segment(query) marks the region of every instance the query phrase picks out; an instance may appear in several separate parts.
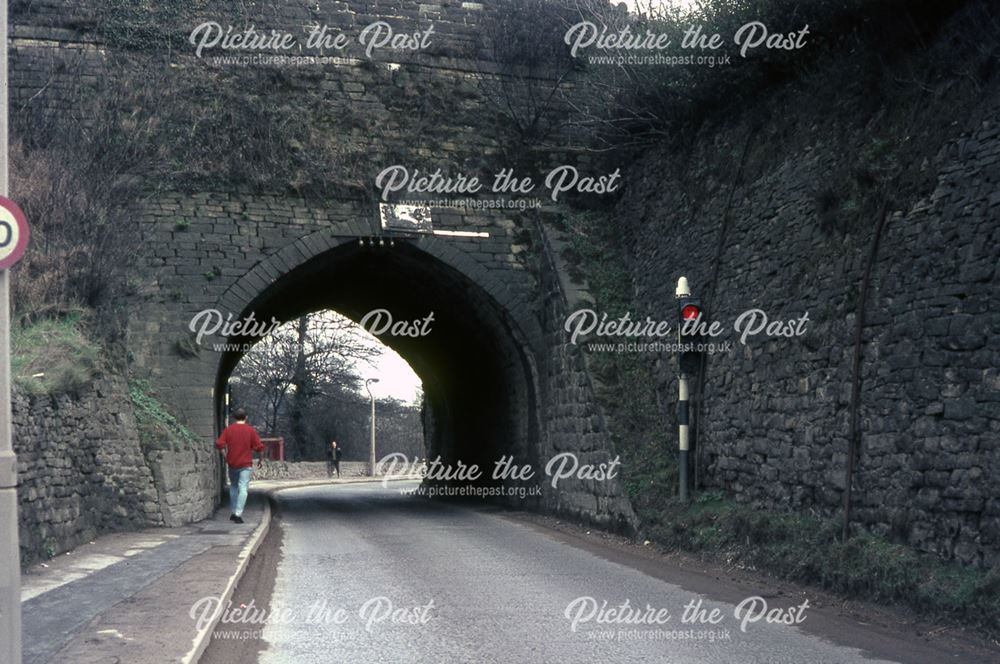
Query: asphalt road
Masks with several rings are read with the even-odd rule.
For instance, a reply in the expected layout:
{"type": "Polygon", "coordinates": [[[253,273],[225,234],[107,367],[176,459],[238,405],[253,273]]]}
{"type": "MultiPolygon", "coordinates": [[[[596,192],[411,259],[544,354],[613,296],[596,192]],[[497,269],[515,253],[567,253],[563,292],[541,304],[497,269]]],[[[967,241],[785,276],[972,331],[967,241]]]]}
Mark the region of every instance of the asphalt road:
{"type": "MultiPolygon", "coordinates": [[[[760,604],[738,616],[737,603],[718,602],[593,554],[497,513],[401,495],[399,485],[369,484],[287,490],[277,495],[284,538],[268,610],[269,621],[260,634],[267,647],[258,657],[264,664],[350,662],[602,662],[823,664],[885,661],[807,633],[801,627],[767,623],[765,617],[741,627],[742,617],[760,615],[760,604]],[[718,608],[717,624],[683,621],[685,605],[700,598],[706,615],[718,608]],[[627,601],[631,609],[610,614],[600,608],[619,608],[627,601]]],[[[809,618],[809,607],[799,613],[790,611],[793,599],[765,598],[775,618],[809,618]]]]}

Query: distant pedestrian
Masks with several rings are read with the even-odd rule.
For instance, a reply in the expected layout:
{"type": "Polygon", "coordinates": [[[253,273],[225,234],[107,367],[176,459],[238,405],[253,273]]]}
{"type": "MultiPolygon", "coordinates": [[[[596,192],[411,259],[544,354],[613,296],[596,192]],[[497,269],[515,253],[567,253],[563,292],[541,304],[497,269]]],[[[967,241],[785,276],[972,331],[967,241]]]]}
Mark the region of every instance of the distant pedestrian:
{"type": "MultiPolygon", "coordinates": [[[[230,485],[230,499],[231,513],[230,520],[240,524],[244,523],[242,516],[247,499],[249,482],[251,477],[254,451],[262,452],[265,448],[256,430],[246,422],[247,416],[245,409],[239,408],[233,412],[234,423],[227,426],[215,443],[218,449],[225,449],[230,485]]],[[[262,464],[259,458],[258,467],[262,464]]]]}
{"type": "Polygon", "coordinates": [[[328,464],[328,476],[332,477],[334,471],[336,472],[338,479],[341,477],[340,468],[340,462],[342,455],[342,451],[337,444],[335,440],[332,440],[327,450],[328,464]]]}

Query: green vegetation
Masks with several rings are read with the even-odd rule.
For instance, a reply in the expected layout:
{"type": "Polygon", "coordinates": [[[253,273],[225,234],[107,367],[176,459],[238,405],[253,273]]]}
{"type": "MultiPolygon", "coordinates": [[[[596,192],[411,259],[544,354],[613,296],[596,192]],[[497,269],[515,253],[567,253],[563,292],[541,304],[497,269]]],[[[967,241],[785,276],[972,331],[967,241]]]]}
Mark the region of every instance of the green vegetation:
{"type": "MultiPolygon", "coordinates": [[[[644,519],[654,514],[663,501],[673,496],[677,480],[676,460],[664,421],[666,413],[657,406],[656,381],[653,368],[644,356],[638,353],[594,353],[587,356],[588,369],[594,379],[598,402],[610,416],[608,422],[616,450],[621,456],[625,488],[638,514],[644,519]],[[630,395],[628,399],[621,399],[622,394],[630,395]]],[[[631,279],[627,271],[619,230],[606,212],[577,213],[566,226],[571,238],[569,254],[565,257],[571,264],[571,274],[576,279],[586,278],[590,292],[597,302],[597,310],[613,318],[622,315],[631,309],[630,287],[631,279]]]]}
{"type": "Polygon", "coordinates": [[[198,445],[200,442],[198,437],[171,414],[156,397],[149,383],[144,380],[134,379],[129,382],[129,393],[138,428],[141,443],[148,449],[165,449],[188,448],[198,445]]]}
{"type": "MultiPolygon", "coordinates": [[[[984,570],[945,562],[879,536],[861,532],[845,543],[839,540],[841,523],[838,518],[822,519],[798,514],[766,512],[733,502],[717,492],[702,493],[689,505],[676,498],[677,471],[666,407],[657,402],[652,363],[639,353],[592,353],[586,357],[598,398],[606,414],[616,453],[621,454],[623,483],[648,537],[666,548],[691,552],[852,597],[907,606],[929,617],[957,621],[1000,635],[1000,569],[984,570]]],[[[630,308],[631,280],[625,268],[621,236],[605,212],[576,214],[564,228],[573,237],[567,257],[577,280],[585,278],[598,310],[617,317],[630,308]]]]}
{"type": "MultiPolygon", "coordinates": [[[[196,24],[196,4],[183,0],[110,0],[102,4],[99,15],[98,32],[107,43],[117,49],[151,50],[166,49],[180,49],[185,47],[187,36],[196,24]]],[[[243,3],[232,3],[230,11],[234,23],[238,20],[243,3]]]]}
{"type": "Polygon", "coordinates": [[[35,323],[16,324],[12,328],[11,345],[13,382],[30,395],[39,396],[49,394],[77,393],[91,382],[99,371],[101,363],[99,348],[83,333],[79,315],[73,315],[44,319],[35,323]]]}
{"type": "Polygon", "coordinates": [[[179,356],[186,359],[194,358],[200,355],[200,347],[191,335],[185,335],[175,339],[173,346],[174,352],[179,356]]]}
{"type": "MultiPolygon", "coordinates": [[[[704,34],[718,34],[731,44],[741,27],[755,20],[791,40],[784,48],[749,47],[744,56],[739,48],[721,49],[718,54],[731,54],[733,66],[650,67],[641,64],[612,67],[589,65],[586,73],[595,80],[594,90],[612,90],[607,103],[591,111],[590,124],[600,127],[609,147],[677,136],[686,129],[694,129],[718,112],[737,112],[756,102],[762,92],[817,77],[816,71],[826,68],[821,83],[833,94],[862,90],[864,97],[861,103],[876,107],[890,96],[890,80],[883,77],[887,64],[914,45],[922,45],[955,10],[967,4],[964,0],[943,0],[933,3],[916,0],[846,0],[806,3],[783,0],[704,0],[691,7],[665,5],[645,16],[618,12],[601,0],[586,0],[584,4],[612,32],[628,27],[636,34],[652,33],[680,36],[692,25],[704,26],[704,34]],[[809,32],[803,35],[800,49],[790,44],[808,24],[809,32]]],[[[829,105],[816,104],[818,114],[829,109],[829,105]]],[[[990,55],[984,50],[980,57],[985,62],[990,55]]]]}
{"type": "Polygon", "coordinates": [[[704,493],[687,507],[675,500],[661,505],[655,515],[648,512],[644,515],[648,536],[668,548],[707,553],[712,557],[802,583],[811,584],[843,595],[886,603],[904,604],[924,614],[982,628],[993,634],[1000,634],[1000,569],[984,570],[947,563],[876,535],[861,532],[845,543],[839,540],[840,523],[838,519],[820,519],[807,516],[766,512],[726,500],[719,493],[704,493]]]}

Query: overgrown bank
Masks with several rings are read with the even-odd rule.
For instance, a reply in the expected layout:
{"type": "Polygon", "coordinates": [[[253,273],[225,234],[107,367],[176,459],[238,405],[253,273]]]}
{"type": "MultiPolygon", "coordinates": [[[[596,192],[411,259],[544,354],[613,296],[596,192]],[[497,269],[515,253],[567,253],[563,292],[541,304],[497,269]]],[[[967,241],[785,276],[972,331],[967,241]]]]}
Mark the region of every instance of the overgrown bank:
{"type": "Polygon", "coordinates": [[[646,150],[624,177],[630,188],[611,214],[582,215],[567,226],[576,236],[575,256],[602,313],[674,320],[673,289],[678,275],[688,276],[712,318],[728,325],[744,310],[758,306],[777,318],[810,313],[810,331],[803,339],[763,341],[708,360],[699,413],[697,501],[689,506],[676,502],[675,358],[666,354],[591,353],[588,359],[622,459],[622,473],[648,536],[668,547],[683,549],[853,596],[909,605],[923,613],[999,631],[1000,607],[997,603],[1000,517],[995,478],[1000,462],[990,432],[996,429],[996,353],[988,348],[996,333],[996,209],[988,171],[1000,152],[995,122],[997,25],[982,2],[968,2],[949,22],[887,50],[857,39],[850,57],[805,69],[765,94],[739,96],[744,105],[721,106],[685,132],[646,150]],[[850,541],[840,539],[851,412],[858,413],[850,541]],[[882,210],[887,211],[884,234],[872,249],[882,210]],[[870,290],[858,295],[866,267],[870,265],[870,290]],[[855,326],[861,313],[868,313],[858,338],[855,326]],[[857,372],[851,366],[856,346],[861,359],[857,372]]]}
{"type": "Polygon", "coordinates": [[[26,566],[71,549],[103,533],[161,525],[177,525],[202,515],[214,506],[199,499],[217,469],[214,459],[198,452],[195,436],[166,411],[146,382],[134,381],[131,385],[114,370],[99,342],[92,339],[78,314],[17,322],[12,330],[13,438],[18,461],[19,536],[21,565],[26,566]]]}
{"type": "MultiPolygon", "coordinates": [[[[1000,633],[1000,569],[981,569],[944,561],[884,536],[861,531],[845,543],[842,539],[839,514],[825,519],[812,514],[765,511],[737,501],[718,490],[697,493],[690,504],[677,500],[676,442],[672,400],[658,396],[654,367],[638,353],[591,353],[587,361],[618,452],[621,456],[623,481],[646,537],[667,548],[694,552],[717,561],[819,587],[852,598],[905,605],[929,617],[980,627],[995,635],[1000,633]]],[[[625,272],[621,247],[612,225],[599,213],[574,218],[572,258],[580,268],[600,309],[615,318],[629,311],[627,289],[630,280],[625,272]]],[[[673,362],[668,357],[653,362],[673,362]]]]}
{"type": "Polygon", "coordinates": [[[945,562],[882,536],[861,532],[845,542],[840,538],[840,520],[794,514],[763,511],[727,499],[717,492],[701,493],[689,506],[670,500],[654,513],[647,512],[645,525],[648,536],[665,547],[704,554],[720,562],[818,587],[853,598],[907,606],[926,616],[982,629],[995,638],[1000,632],[1000,570],[994,568],[985,570],[945,562]]]}

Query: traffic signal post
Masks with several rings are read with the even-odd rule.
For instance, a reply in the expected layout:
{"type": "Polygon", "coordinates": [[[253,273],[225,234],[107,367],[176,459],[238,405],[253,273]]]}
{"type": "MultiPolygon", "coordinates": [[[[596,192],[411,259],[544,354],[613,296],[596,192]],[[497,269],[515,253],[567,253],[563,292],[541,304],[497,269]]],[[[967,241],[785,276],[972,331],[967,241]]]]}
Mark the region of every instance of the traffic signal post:
{"type": "Polygon", "coordinates": [[[686,502],[689,498],[689,485],[688,474],[689,462],[688,458],[689,452],[689,417],[688,382],[687,376],[681,372],[678,379],[679,391],[679,397],[677,410],[679,427],[679,498],[686,502]]]}
{"type": "Polygon", "coordinates": [[[677,412],[679,431],[679,498],[683,501],[689,500],[689,478],[690,412],[688,375],[697,372],[698,352],[695,345],[697,336],[694,329],[702,315],[699,301],[691,295],[690,288],[686,277],[681,276],[678,280],[675,292],[678,314],[678,386],[679,394],[677,412]]]}

